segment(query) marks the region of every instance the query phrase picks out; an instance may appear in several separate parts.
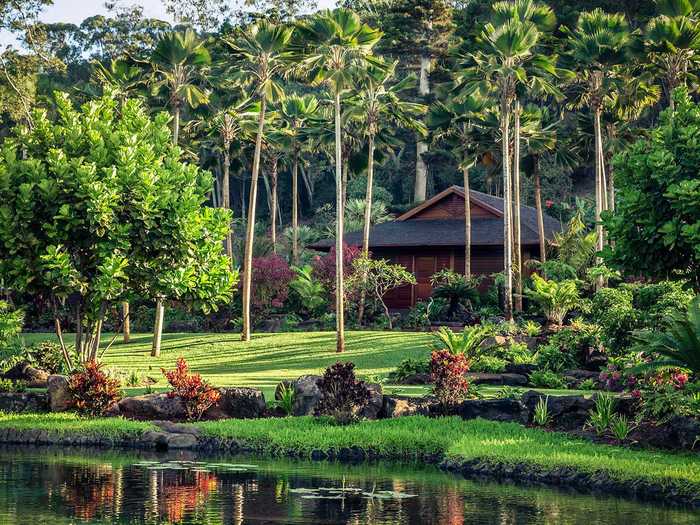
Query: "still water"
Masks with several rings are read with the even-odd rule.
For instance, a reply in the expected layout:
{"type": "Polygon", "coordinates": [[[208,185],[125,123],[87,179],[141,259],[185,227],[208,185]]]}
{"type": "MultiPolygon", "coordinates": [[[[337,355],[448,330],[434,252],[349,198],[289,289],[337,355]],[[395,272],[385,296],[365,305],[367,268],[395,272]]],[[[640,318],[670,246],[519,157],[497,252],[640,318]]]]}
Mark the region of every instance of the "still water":
{"type": "Polygon", "coordinates": [[[700,512],[603,496],[592,496],[545,488],[526,488],[510,485],[471,481],[435,469],[414,465],[383,463],[357,466],[281,459],[272,460],[247,456],[204,457],[188,453],[166,455],[147,452],[100,452],[78,449],[0,448],[0,525],[125,524],[418,524],[492,524],[505,525],[534,524],[645,525],[700,524],[700,512]]]}

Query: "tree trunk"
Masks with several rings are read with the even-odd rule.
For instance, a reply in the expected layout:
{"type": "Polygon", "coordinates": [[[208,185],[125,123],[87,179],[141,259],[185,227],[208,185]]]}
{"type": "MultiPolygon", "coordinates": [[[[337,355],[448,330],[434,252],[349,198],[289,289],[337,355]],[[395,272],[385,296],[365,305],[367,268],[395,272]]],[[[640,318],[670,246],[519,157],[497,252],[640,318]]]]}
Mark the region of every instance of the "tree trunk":
{"type": "Polygon", "coordinates": [[[506,321],[512,322],[513,318],[513,293],[512,224],[511,220],[512,212],[512,205],[510,171],[510,150],[509,146],[510,128],[510,110],[509,103],[506,96],[501,96],[501,121],[502,159],[504,204],[503,208],[504,218],[504,265],[505,281],[504,314],[506,321]]]}
{"type": "MultiPolygon", "coordinates": [[[[229,144],[224,144],[224,160],[222,182],[221,199],[222,207],[227,210],[231,210],[230,201],[230,161],[229,144]]],[[[229,258],[233,268],[233,241],[231,227],[229,223],[229,226],[225,242],[225,246],[226,254],[229,258]]]]}
{"type": "Polygon", "coordinates": [[[344,217],[343,209],[342,160],[342,153],[341,114],[340,93],[335,93],[335,145],[336,191],[336,212],[337,216],[336,225],[336,312],[337,344],[336,351],[339,353],[344,351],[345,345],[344,322],[344,284],[343,265],[344,251],[343,247],[344,217]]]}
{"type": "Polygon", "coordinates": [[[273,250],[273,253],[277,254],[277,197],[278,171],[278,162],[275,157],[272,164],[270,176],[271,182],[271,200],[270,204],[271,222],[271,234],[273,250]]]}
{"type": "Polygon", "coordinates": [[[607,209],[612,212],[616,211],[615,210],[615,192],[614,171],[612,166],[612,162],[608,163],[609,168],[608,173],[608,205],[607,209]]]}
{"type": "Polygon", "coordinates": [[[299,203],[298,180],[298,154],[295,137],[293,144],[293,156],[294,154],[292,170],[292,259],[294,265],[299,265],[298,231],[299,226],[298,221],[298,207],[299,203]]]}
{"type": "Polygon", "coordinates": [[[173,117],[172,132],[173,144],[177,145],[179,140],[180,118],[180,108],[178,104],[176,104],[173,109],[173,117]]]}
{"type": "Polygon", "coordinates": [[[156,300],[155,313],[155,322],[154,335],[152,344],[151,355],[153,357],[160,357],[162,335],[164,314],[164,298],[159,296],[156,300]]]}
{"type": "MultiPolygon", "coordinates": [[[[371,216],[373,200],[373,186],[374,164],[375,140],[374,134],[370,133],[368,139],[368,156],[367,179],[365,207],[364,213],[363,236],[362,253],[363,257],[368,257],[369,253],[369,239],[371,224],[371,216]]],[[[362,326],[364,312],[365,294],[365,289],[366,273],[363,277],[363,282],[358,309],[358,325],[362,326]]]]}
{"type": "Polygon", "coordinates": [[[541,190],[541,183],[539,169],[539,159],[537,156],[534,161],[533,174],[536,211],[537,215],[538,231],[540,255],[540,260],[542,263],[546,262],[546,249],[543,212],[541,190]]]}
{"type": "Polygon", "coordinates": [[[465,196],[464,216],[465,222],[465,272],[464,274],[467,279],[471,279],[471,215],[470,194],[469,171],[469,166],[465,165],[462,169],[463,173],[463,184],[465,196]]]}
{"type": "MultiPolygon", "coordinates": [[[[603,250],[604,241],[603,232],[603,228],[601,220],[601,214],[603,210],[603,201],[604,193],[602,165],[603,161],[602,148],[601,121],[601,115],[602,111],[600,107],[595,107],[594,112],[595,157],[595,186],[596,208],[595,212],[596,230],[596,251],[599,252],[603,250]]],[[[602,288],[604,283],[602,277],[598,277],[596,285],[598,289],[602,288]]],[[[601,264],[602,260],[599,255],[596,259],[597,264],[601,264]]]]}
{"type": "Polygon", "coordinates": [[[521,226],[520,207],[521,203],[520,190],[520,112],[521,110],[519,101],[515,101],[514,122],[513,180],[514,194],[514,223],[515,289],[515,307],[517,311],[522,311],[523,307],[522,295],[523,291],[522,266],[521,231],[521,226]]]}
{"type": "Polygon", "coordinates": [[[122,304],[123,328],[123,343],[127,345],[130,341],[130,307],[128,301],[124,301],[122,304]]]}
{"type": "MultiPolygon", "coordinates": [[[[416,169],[414,191],[414,202],[418,203],[427,199],[427,165],[423,159],[422,155],[428,151],[428,143],[424,141],[421,137],[417,136],[416,149],[416,169]]],[[[424,56],[420,58],[420,67],[419,96],[426,97],[430,92],[429,76],[430,72],[430,57],[424,56]]]]}
{"type": "Polygon", "coordinates": [[[258,179],[262,147],[262,142],[266,105],[266,100],[264,94],[261,98],[261,103],[251,179],[245,245],[244,253],[243,294],[242,298],[243,312],[242,340],[247,342],[251,340],[251,303],[252,269],[253,250],[258,179]]]}

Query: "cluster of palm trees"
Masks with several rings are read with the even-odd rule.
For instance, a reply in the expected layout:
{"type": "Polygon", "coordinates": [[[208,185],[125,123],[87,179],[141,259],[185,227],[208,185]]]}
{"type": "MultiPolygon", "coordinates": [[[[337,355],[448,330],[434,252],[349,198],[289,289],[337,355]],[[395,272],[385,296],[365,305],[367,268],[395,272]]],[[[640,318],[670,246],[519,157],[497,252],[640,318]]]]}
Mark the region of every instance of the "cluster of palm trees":
{"type": "MultiPolygon", "coordinates": [[[[447,147],[458,162],[467,196],[470,188],[470,169],[488,153],[501,159],[504,209],[505,314],[509,320],[522,301],[522,256],[520,243],[521,159],[526,155],[534,160],[532,170],[543,260],[545,253],[539,158],[553,152],[564,163],[569,152],[557,147],[566,115],[574,110],[592,118],[592,146],[595,168],[597,247],[603,249],[605,238],[600,219],[604,211],[614,209],[614,185],[610,146],[627,133],[626,126],[659,100],[662,92],[670,105],[672,89],[693,79],[700,46],[700,27],[694,0],[660,0],[660,14],[642,31],[631,29],[624,16],[597,10],[581,13],[575,28],[558,27],[553,9],[535,0],[494,2],[490,18],[475,39],[454,44],[448,62],[452,79],[437,90],[437,100],[430,107],[409,101],[405,91],[415,89],[416,79],[411,74],[399,79],[399,65],[373,53],[382,36],[348,8],[322,11],[289,25],[263,20],[236,30],[222,40],[206,43],[190,30],[165,35],[146,62],[114,61],[109,67],[97,66],[100,80],[130,94],[149,88],[172,112],[173,143],[179,143],[183,109],[193,116],[187,126],[202,131],[221,156],[222,174],[216,204],[230,208],[230,172],[244,148],[253,147],[248,200],[241,200],[247,219],[242,269],[243,341],[251,339],[251,273],[260,172],[262,167],[270,204],[273,249],[277,244],[278,201],[277,186],[281,165],[290,168],[292,180],[292,260],[299,262],[299,183],[303,150],[327,151],[335,169],[336,219],[335,223],[337,351],[344,349],[344,309],[343,240],[349,154],[367,147],[367,181],[363,228],[363,254],[368,252],[376,148],[392,149],[398,129],[408,129],[447,147]],[[204,104],[209,112],[197,119],[197,110],[204,104]],[[207,86],[205,71],[218,81],[207,86]],[[141,65],[146,66],[150,73],[144,82],[141,65]]],[[[471,277],[470,257],[471,222],[468,197],[465,206],[465,271],[471,277]]],[[[164,299],[159,297],[153,352],[158,353],[164,299]]],[[[233,238],[229,235],[225,250],[233,258],[233,238]]]]}

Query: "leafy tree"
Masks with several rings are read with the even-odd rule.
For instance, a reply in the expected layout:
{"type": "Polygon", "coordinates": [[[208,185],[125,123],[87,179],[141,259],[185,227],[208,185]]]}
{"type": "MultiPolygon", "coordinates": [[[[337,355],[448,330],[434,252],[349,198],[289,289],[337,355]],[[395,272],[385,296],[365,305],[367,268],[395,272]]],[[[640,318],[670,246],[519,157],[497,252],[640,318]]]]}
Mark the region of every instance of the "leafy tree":
{"type": "Polygon", "coordinates": [[[349,283],[349,288],[363,290],[371,295],[381,304],[387,320],[389,329],[393,328],[390,312],[384,301],[385,295],[390,291],[405,285],[416,285],[415,277],[400,264],[392,264],[388,261],[383,259],[372,259],[364,254],[353,261],[354,276],[349,283]]]}
{"type": "Polygon", "coordinates": [[[337,217],[336,226],[336,292],[337,352],[342,352],[345,346],[344,325],[343,221],[344,203],[342,141],[342,118],[341,95],[353,86],[359,72],[363,71],[371,61],[369,57],[372,49],[381,38],[381,32],[363,24],[357,14],[347,9],[324,10],[298,26],[302,41],[297,44],[304,56],[301,64],[310,70],[310,76],[313,83],[327,85],[333,99],[335,136],[336,208],[337,217]]]}
{"type": "Polygon", "coordinates": [[[659,124],[646,138],[641,138],[616,157],[615,164],[618,175],[618,205],[614,213],[607,214],[604,219],[611,243],[603,253],[608,264],[624,273],[673,280],[687,280],[696,291],[700,291],[700,178],[698,174],[698,160],[700,156],[700,147],[694,137],[694,131],[700,124],[700,106],[691,100],[686,90],[678,89],[674,95],[677,110],[662,112],[659,124]]]}
{"type": "Polygon", "coordinates": [[[283,92],[277,78],[285,72],[292,57],[288,49],[293,32],[292,28],[261,21],[248,27],[235,38],[227,40],[235,60],[236,75],[250,90],[251,97],[260,103],[252,169],[243,264],[243,316],[242,341],[251,341],[251,297],[253,250],[255,231],[257,192],[262,150],[267,104],[274,98],[280,98],[283,92]]]}
{"type": "Polygon", "coordinates": [[[74,319],[77,330],[75,346],[77,355],[83,363],[99,358],[102,327],[111,304],[126,299],[131,293],[186,301],[207,311],[230,299],[236,277],[220,248],[230,220],[227,211],[203,207],[211,190],[211,175],[179,160],[180,150],[171,143],[167,114],[160,113],[152,120],[138,99],[118,103],[110,93],[75,110],[66,94],[56,93],[57,119],[50,120],[45,111],[34,111],[35,128],[19,127],[3,146],[0,161],[0,249],[4,255],[0,263],[0,272],[10,288],[46,300],[53,308],[56,329],[68,367],[73,364],[62,334],[59,307],[65,305],[74,319]]]}

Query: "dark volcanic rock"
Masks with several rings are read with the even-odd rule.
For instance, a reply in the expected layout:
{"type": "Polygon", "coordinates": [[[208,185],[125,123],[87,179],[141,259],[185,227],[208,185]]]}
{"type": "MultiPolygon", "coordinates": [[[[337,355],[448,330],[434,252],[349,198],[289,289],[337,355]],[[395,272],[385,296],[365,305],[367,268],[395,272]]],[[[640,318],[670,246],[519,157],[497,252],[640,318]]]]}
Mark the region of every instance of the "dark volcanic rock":
{"type": "Polygon", "coordinates": [[[385,418],[393,418],[414,415],[429,415],[431,412],[431,400],[423,397],[395,396],[383,395],[383,407],[380,417],[385,418]]]}
{"type": "Polygon", "coordinates": [[[231,418],[246,419],[258,418],[265,415],[266,407],[266,403],[262,391],[252,388],[237,388],[224,388],[220,389],[221,397],[215,408],[220,409],[226,416],[231,418]]]}
{"type": "Polygon", "coordinates": [[[15,365],[2,375],[3,378],[15,381],[22,381],[26,383],[27,387],[32,388],[46,388],[49,373],[43,370],[35,368],[26,362],[22,362],[15,365]]]}
{"type": "Polygon", "coordinates": [[[126,418],[138,420],[183,420],[187,417],[184,405],[180,399],[176,397],[169,397],[167,394],[161,393],[159,394],[148,394],[140,396],[126,397],[119,401],[118,406],[118,410],[119,414],[126,418]]]}
{"type": "Polygon", "coordinates": [[[68,410],[70,408],[72,397],[70,393],[68,378],[62,375],[50,375],[47,380],[47,386],[50,409],[53,412],[60,412],[68,410]]]}
{"type": "Polygon", "coordinates": [[[48,409],[48,396],[44,393],[27,392],[19,393],[13,392],[11,393],[0,393],[0,412],[46,412],[48,409]]]}
{"type": "Polygon", "coordinates": [[[469,382],[477,385],[481,384],[488,385],[526,386],[528,382],[528,378],[523,375],[506,373],[502,374],[480,373],[474,373],[470,372],[465,374],[465,376],[469,382]]]}
{"type": "Polygon", "coordinates": [[[430,373],[417,373],[409,375],[400,381],[399,380],[399,384],[408,385],[423,385],[432,383],[432,378],[430,373]]]}
{"type": "Polygon", "coordinates": [[[510,421],[522,423],[527,423],[527,412],[525,407],[520,401],[512,399],[493,399],[481,400],[477,399],[475,400],[465,400],[459,406],[457,412],[463,419],[469,419],[480,418],[497,421],[510,421]]]}
{"type": "MultiPolygon", "coordinates": [[[[584,425],[589,416],[589,411],[594,407],[595,403],[593,399],[581,396],[575,396],[549,396],[547,402],[548,410],[553,422],[556,427],[569,430],[579,428],[584,425]]],[[[531,423],[535,408],[540,398],[545,398],[545,395],[535,391],[529,391],[522,395],[521,401],[526,407],[528,416],[527,421],[531,423]]]]}
{"type": "Polygon", "coordinates": [[[383,408],[383,397],[381,384],[367,384],[370,394],[369,402],[358,411],[358,417],[366,419],[377,419],[379,416],[383,408]]]}
{"type": "Polygon", "coordinates": [[[317,385],[322,376],[312,375],[305,375],[300,377],[292,383],[295,391],[295,400],[292,415],[296,416],[307,415],[313,415],[316,406],[321,398],[321,392],[317,385]]]}

